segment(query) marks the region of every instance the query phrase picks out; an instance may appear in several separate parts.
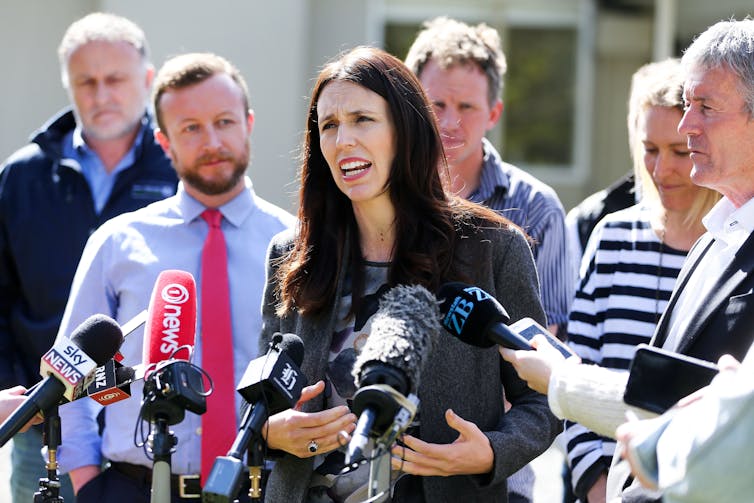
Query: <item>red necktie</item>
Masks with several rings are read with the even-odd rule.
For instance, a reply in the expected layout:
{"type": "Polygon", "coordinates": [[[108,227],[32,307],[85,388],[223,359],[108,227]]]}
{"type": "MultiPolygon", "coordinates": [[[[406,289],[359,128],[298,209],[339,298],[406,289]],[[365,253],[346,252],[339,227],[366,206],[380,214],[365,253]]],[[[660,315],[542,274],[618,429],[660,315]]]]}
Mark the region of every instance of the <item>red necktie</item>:
{"type": "Polygon", "coordinates": [[[207,399],[207,412],[202,416],[201,475],[202,485],[206,482],[216,457],[225,455],[234,441],[236,430],[235,393],[231,320],[226,243],[221,227],[222,215],[217,209],[206,209],[201,216],[209,224],[209,231],[202,252],[201,285],[202,362],[201,367],[211,376],[213,383],[213,392],[207,399]]]}

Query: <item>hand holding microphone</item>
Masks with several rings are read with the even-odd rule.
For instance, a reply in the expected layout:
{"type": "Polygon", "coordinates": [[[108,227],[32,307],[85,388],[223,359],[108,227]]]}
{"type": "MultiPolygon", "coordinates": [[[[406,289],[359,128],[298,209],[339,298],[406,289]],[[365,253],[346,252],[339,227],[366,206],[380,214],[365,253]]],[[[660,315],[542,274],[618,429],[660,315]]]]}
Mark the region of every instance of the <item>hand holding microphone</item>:
{"type": "Polygon", "coordinates": [[[58,337],[53,347],[41,357],[40,372],[43,380],[29,391],[27,400],[9,416],[0,428],[0,447],[4,444],[19,431],[39,412],[54,406],[85,396],[86,388],[94,377],[95,369],[113,357],[122,343],[123,337],[119,325],[109,317],[97,314],[90,317],[75,329],[70,339],[63,336],[58,337]]]}
{"type": "Polygon", "coordinates": [[[500,346],[499,351],[502,357],[513,366],[520,378],[525,381],[530,388],[538,392],[546,395],[548,391],[550,378],[553,370],[556,366],[569,362],[580,363],[580,358],[575,355],[567,359],[553,347],[543,335],[537,334],[532,338],[531,343],[534,351],[523,351],[510,349],[500,346]]]}
{"type": "Polygon", "coordinates": [[[354,365],[353,373],[358,389],[353,400],[353,411],[360,416],[347,450],[346,464],[351,465],[370,457],[367,452],[369,441],[379,439],[388,434],[385,440],[387,449],[409,425],[415,414],[418,403],[417,394],[421,370],[431,351],[432,343],[439,331],[437,299],[428,291],[420,285],[409,286],[399,285],[388,291],[380,301],[379,308],[373,317],[371,333],[354,365]]]}
{"type": "Polygon", "coordinates": [[[303,342],[297,335],[276,333],[270,343],[270,348],[267,354],[252,361],[248,366],[237,388],[238,393],[245,399],[239,431],[226,456],[216,458],[202,492],[204,503],[230,503],[236,498],[240,487],[243,470],[241,461],[245,452],[249,452],[248,464],[250,468],[251,480],[251,497],[256,498],[261,497],[261,469],[263,463],[261,437],[263,426],[270,415],[293,407],[299,399],[307,380],[299,368],[303,360],[304,352],[303,342]]]}
{"type": "MultiPolygon", "coordinates": [[[[22,386],[14,386],[16,387],[0,390],[0,422],[5,420],[28,399],[24,395],[26,389],[22,386]]],[[[43,419],[40,415],[35,415],[30,421],[23,426],[19,432],[27,431],[30,426],[41,423],[43,419]]]]}
{"type": "Polygon", "coordinates": [[[575,356],[570,348],[555,338],[544,328],[528,317],[508,326],[510,320],[506,311],[494,297],[480,288],[462,283],[455,282],[443,285],[440,290],[442,323],[447,332],[468,344],[479,347],[491,347],[497,343],[502,357],[513,365],[520,377],[525,380],[531,389],[546,394],[552,367],[560,362],[575,356]]]}

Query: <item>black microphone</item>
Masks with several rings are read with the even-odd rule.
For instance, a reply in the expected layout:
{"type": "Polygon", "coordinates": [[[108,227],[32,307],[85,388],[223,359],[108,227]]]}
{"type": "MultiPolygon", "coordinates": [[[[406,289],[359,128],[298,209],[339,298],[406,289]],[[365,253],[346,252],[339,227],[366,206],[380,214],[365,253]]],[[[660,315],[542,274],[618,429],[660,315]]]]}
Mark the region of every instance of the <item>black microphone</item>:
{"type": "MultiPolygon", "coordinates": [[[[296,404],[307,381],[306,376],[301,373],[300,368],[304,353],[303,341],[297,335],[274,333],[267,354],[250,362],[236,390],[244,399],[244,405],[241,409],[242,418],[238,434],[226,456],[217,457],[202,491],[202,495],[204,503],[228,503],[234,500],[240,487],[243,470],[242,460],[244,451],[248,448],[250,441],[261,434],[262,428],[269,416],[291,408],[296,404]]],[[[252,473],[252,497],[259,498],[261,470],[261,466],[258,473],[252,473]]]]}
{"type": "Polygon", "coordinates": [[[363,459],[370,439],[383,439],[387,448],[408,425],[415,414],[418,401],[415,395],[418,390],[421,370],[440,328],[437,300],[430,292],[420,285],[407,286],[399,285],[385,293],[373,318],[369,336],[354,365],[353,373],[358,388],[353,400],[352,411],[360,417],[346,452],[346,465],[351,468],[363,459]]]}
{"type": "MultiPolygon", "coordinates": [[[[86,390],[86,395],[104,406],[126,399],[131,396],[130,384],[139,379],[143,379],[144,373],[143,364],[135,367],[125,366],[120,363],[123,358],[118,351],[115,356],[96,369],[93,380],[86,390]]],[[[133,333],[144,325],[147,319],[147,310],[143,310],[134,317],[121,325],[124,341],[133,333]]]]}
{"type": "Polygon", "coordinates": [[[490,294],[478,287],[458,282],[450,282],[441,286],[438,296],[441,302],[440,310],[442,318],[442,325],[451,335],[468,344],[479,347],[486,348],[498,345],[517,350],[529,350],[534,349],[527,339],[510,329],[507,325],[510,321],[508,314],[501,304],[490,294]]]}
{"type": "Polygon", "coordinates": [[[85,395],[87,387],[93,378],[95,369],[113,357],[121,345],[123,338],[120,326],[108,316],[98,314],[89,317],[73,331],[70,339],[64,336],[59,336],[52,348],[41,357],[40,374],[44,379],[29,392],[27,400],[7,418],[0,428],[0,446],[4,445],[30,420],[39,412],[56,405],[77,399],[85,395]]]}
{"type": "Polygon", "coordinates": [[[92,399],[104,406],[124,400],[131,397],[130,384],[137,380],[137,368],[123,365],[115,359],[110,359],[102,366],[96,368],[94,380],[87,389],[86,394],[92,399]]]}

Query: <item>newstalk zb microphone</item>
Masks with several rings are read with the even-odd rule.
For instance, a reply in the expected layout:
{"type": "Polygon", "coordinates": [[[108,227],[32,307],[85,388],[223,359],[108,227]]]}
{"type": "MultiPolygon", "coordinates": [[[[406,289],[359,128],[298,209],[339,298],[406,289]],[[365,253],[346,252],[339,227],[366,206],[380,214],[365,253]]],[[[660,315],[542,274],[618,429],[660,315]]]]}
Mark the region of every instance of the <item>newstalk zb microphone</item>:
{"type": "Polygon", "coordinates": [[[490,294],[478,287],[458,282],[451,282],[441,286],[438,296],[442,303],[440,309],[442,317],[442,325],[448,333],[468,344],[482,348],[491,347],[497,344],[514,350],[529,350],[533,349],[528,340],[512,330],[507,325],[511,320],[501,304],[490,294]]]}

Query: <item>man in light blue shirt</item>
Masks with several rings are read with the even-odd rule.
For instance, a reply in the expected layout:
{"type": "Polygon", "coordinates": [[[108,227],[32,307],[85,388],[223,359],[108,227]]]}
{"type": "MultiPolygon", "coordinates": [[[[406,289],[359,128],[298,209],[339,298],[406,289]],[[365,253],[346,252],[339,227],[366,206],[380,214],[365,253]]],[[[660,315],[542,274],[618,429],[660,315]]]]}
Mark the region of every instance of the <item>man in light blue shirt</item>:
{"type": "MultiPolygon", "coordinates": [[[[200,215],[208,208],[217,208],[224,217],[221,226],[227,245],[235,382],[239,381],[249,362],[257,356],[257,338],[261,328],[261,299],[265,278],[265,251],[272,236],[296,223],[290,214],[258,197],[244,174],[249,160],[249,137],[255,117],[249,108],[247,87],[237,69],[221,57],[209,54],[186,54],[167,61],[156,77],[153,98],[159,130],[154,135],[170,158],[181,182],[176,196],[111,220],[90,237],[77,271],[59,335],[66,335],[93,313],[106,313],[122,324],[147,307],[153,285],[160,272],[171,268],[190,272],[198,281],[200,277],[201,253],[209,227],[200,215]]],[[[69,472],[80,503],[99,501],[128,502],[149,501],[149,481],[152,462],[133,442],[133,430],[139,419],[141,385],[135,385],[132,398],[106,407],[102,436],[97,433],[98,404],[90,400],[79,400],[60,408],[63,428],[63,444],[59,451],[60,470],[69,472]],[[100,473],[102,461],[109,460],[112,466],[100,473]]],[[[173,474],[198,475],[201,462],[201,417],[188,411],[183,422],[170,427],[179,441],[171,462],[173,474]]],[[[130,335],[121,348],[125,366],[141,363],[143,333],[130,335]]],[[[200,362],[204,345],[211,343],[212,331],[205,332],[199,318],[194,360],[200,362]]],[[[174,501],[180,501],[175,486],[174,501]]]]}

